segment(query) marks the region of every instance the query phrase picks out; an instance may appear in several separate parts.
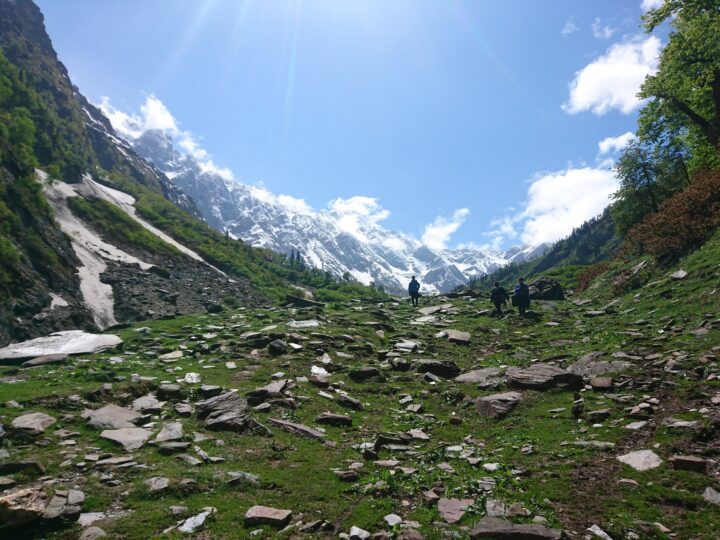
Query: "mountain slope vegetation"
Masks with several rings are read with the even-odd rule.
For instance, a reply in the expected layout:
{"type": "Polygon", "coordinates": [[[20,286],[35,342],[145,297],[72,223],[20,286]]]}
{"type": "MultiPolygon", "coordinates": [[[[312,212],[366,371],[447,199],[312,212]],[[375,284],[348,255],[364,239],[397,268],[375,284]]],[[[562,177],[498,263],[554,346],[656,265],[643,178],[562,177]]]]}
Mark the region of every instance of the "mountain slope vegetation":
{"type": "MultiPolygon", "coordinates": [[[[0,272],[0,344],[64,328],[93,328],[95,324],[84,300],[76,269],[84,265],[77,257],[77,244],[61,230],[43,193],[44,186],[36,178],[36,168],[46,172],[51,182],[81,184],[90,179],[134,196],[137,214],[204,258],[208,262],[254,289],[253,298],[280,299],[293,290],[287,287],[290,282],[323,289],[325,298],[344,298],[348,295],[379,295],[378,291],[329,279],[325,273],[288,263],[283,256],[228,239],[199,219],[199,212],[192,200],[115,135],[109,121],[73,87],[66,70],[58,60],[44,28],[42,14],[30,0],[0,1],[0,204],[0,245],[3,249],[0,272]],[[57,295],[62,299],[58,305],[53,300],[57,295]]],[[[100,200],[75,200],[70,206],[104,239],[141,251],[177,258],[178,254],[166,243],[153,237],[100,200]]],[[[218,281],[209,302],[221,302],[225,296],[238,294],[238,288],[232,285],[224,294],[218,281]]],[[[134,280],[132,271],[123,271],[110,278],[117,293],[121,293],[123,280],[134,280]]],[[[158,312],[167,313],[173,306],[166,303],[158,312]]],[[[196,301],[187,309],[201,309],[203,304],[196,301]]],[[[173,288],[171,274],[163,288],[173,288]]],[[[180,264],[175,266],[179,273],[185,268],[180,264]]]]}

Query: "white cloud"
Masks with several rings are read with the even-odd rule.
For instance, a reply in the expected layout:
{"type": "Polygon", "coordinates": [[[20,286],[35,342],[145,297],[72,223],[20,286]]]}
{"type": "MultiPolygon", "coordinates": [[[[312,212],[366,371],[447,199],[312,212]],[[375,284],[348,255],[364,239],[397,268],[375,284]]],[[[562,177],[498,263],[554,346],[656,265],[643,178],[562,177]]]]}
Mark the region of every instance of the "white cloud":
{"type": "Polygon", "coordinates": [[[382,244],[387,248],[392,249],[396,251],[401,251],[405,249],[408,243],[397,237],[387,237],[382,240],[382,244]]]}
{"type": "Polygon", "coordinates": [[[601,213],[610,201],[610,196],[618,189],[618,183],[613,170],[583,167],[548,173],[538,177],[531,184],[528,190],[528,200],[521,217],[523,221],[522,241],[526,244],[536,245],[545,242],[554,242],[569,235],[573,229],[589,219],[601,213]]]}
{"type": "Polygon", "coordinates": [[[306,214],[314,212],[311,207],[304,199],[296,198],[292,196],[283,194],[277,196],[277,200],[279,204],[288,209],[297,213],[301,213],[306,214]]]}
{"type": "Polygon", "coordinates": [[[633,132],[627,132],[623,134],[615,137],[608,137],[599,142],[598,145],[599,152],[598,156],[602,156],[610,153],[622,151],[626,147],[636,138],[633,132]]]}
{"type": "Polygon", "coordinates": [[[643,12],[646,12],[655,9],[659,9],[664,4],[664,0],[641,0],[641,8],[643,12]]]}
{"type": "Polygon", "coordinates": [[[172,135],[176,135],[180,133],[176,120],[164,104],[157,98],[153,95],[148,95],[145,102],[142,106],[141,104],[140,110],[144,122],[143,127],[144,130],[156,129],[166,131],[172,135]]]}
{"type": "Polygon", "coordinates": [[[642,103],[636,95],[646,76],[656,72],[661,43],[656,36],[650,36],[646,39],[614,44],[605,53],[576,73],[574,80],[569,84],[570,98],[561,106],[566,113],[574,114],[585,111],[590,111],[600,116],[614,108],[628,115],[642,103]]]}
{"type": "MultiPolygon", "coordinates": [[[[234,179],[231,169],[218,166],[211,158],[210,154],[204,149],[191,132],[180,128],[180,124],[160,99],[152,94],[146,97],[145,102],[141,105],[139,114],[129,114],[115,108],[108,97],[102,97],[99,106],[103,113],[107,116],[116,132],[124,138],[131,141],[139,137],[144,131],[154,129],[161,130],[170,136],[181,150],[196,160],[201,171],[220,175],[223,179],[230,181],[234,179]]],[[[292,208],[301,208],[300,204],[292,204],[292,208]]]]}
{"type": "Polygon", "coordinates": [[[577,31],[579,29],[575,21],[575,17],[571,16],[565,23],[561,31],[562,37],[566,37],[577,31]]]}
{"type": "Polygon", "coordinates": [[[591,26],[592,32],[594,37],[600,39],[609,39],[617,30],[608,25],[603,26],[602,21],[598,16],[593,22],[591,26]]]}
{"type": "Polygon", "coordinates": [[[143,121],[140,117],[128,114],[115,108],[110,102],[110,97],[103,96],[98,106],[111,123],[116,132],[126,139],[134,139],[140,136],[143,130],[143,121]]]}
{"type": "Polygon", "coordinates": [[[439,216],[431,223],[425,226],[421,239],[424,245],[433,249],[444,249],[451,237],[463,223],[469,214],[469,208],[462,208],[456,210],[450,218],[439,216]]]}
{"type": "Polygon", "coordinates": [[[389,211],[380,205],[377,198],[362,196],[354,196],[346,199],[340,198],[332,200],[328,203],[328,210],[333,214],[336,219],[336,224],[340,230],[349,234],[364,242],[370,241],[367,236],[363,231],[363,223],[368,222],[375,224],[386,219],[391,215],[389,211]]]}
{"type": "Polygon", "coordinates": [[[253,196],[261,201],[271,205],[276,205],[284,207],[285,209],[295,213],[310,214],[314,212],[310,205],[302,199],[296,198],[292,196],[283,194],[277,195],[274,194],[265,188],[256,186],[248,186],[249,191],[253,196]]]}

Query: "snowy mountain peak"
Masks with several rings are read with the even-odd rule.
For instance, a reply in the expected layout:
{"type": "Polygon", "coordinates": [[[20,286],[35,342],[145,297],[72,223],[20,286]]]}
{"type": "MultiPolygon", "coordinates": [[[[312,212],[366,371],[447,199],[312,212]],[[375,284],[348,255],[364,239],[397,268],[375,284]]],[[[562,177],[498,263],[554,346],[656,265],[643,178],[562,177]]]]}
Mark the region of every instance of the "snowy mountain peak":
{"type": "Polygon", "coordinates": [[[242,184],[223,174],[209,170],[193,156],[179,152],[167,131],[152,129],[139,132],[125,129],[121,132],[129,141],[135,151],[148,160],[194,200],[207,222],[213,227],[251,244],[287,254],[294,250],[299,251],[307,263],[340,277],[349,274],[362,283],[381,285],[389,292],[402,293],[412,275],[418,276],[424,293],[446,292],[467,282],[470,278],[488,273],[512,261],[519,262],[540,254],[548,246],[518,247],[504,253],[481,249],[432,249],[410,235],[386,229],[379,224],[388,214],[372,197],[361,197],[332,201],[326,211],[313,211],[303,201],[282,195],[278,196],[261,187],[242,184]]]}

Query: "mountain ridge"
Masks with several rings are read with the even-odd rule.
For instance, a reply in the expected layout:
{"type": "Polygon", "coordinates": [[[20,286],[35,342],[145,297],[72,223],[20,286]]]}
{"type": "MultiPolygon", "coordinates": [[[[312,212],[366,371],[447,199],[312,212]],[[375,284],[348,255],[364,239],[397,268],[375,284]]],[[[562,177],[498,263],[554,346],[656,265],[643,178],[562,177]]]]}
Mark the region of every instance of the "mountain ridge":
{"type": "Polygon", "coordinates": [[[168,177],[172,183],[194,200],[208,225],[254,246],[263,247],[284,254],[299,250],[306,262],[337,277],[348,276],[366,285],[373,284],[393,293],[402,293],[411,275],[417,275],[423,284],[423,293],[447,292],[477,276],[486,274],[514,261],[519,262],[538,256],[547,249],[548,245],[514,247],[506,252],[487,249],[431,249],[410,235],[386,229],[372,219],[335,208],[322,211],[298,210],[282,202],[266,189],[241,183],[216,172],[205,170],[196,159],[177,150],[170,134],[158,129],[150,129],[136,135],[127,130],[120,133],[137,153],[145,158],[168,177]],[[342,226],[345,219],[353,220],[352,230],[342,226]]]}

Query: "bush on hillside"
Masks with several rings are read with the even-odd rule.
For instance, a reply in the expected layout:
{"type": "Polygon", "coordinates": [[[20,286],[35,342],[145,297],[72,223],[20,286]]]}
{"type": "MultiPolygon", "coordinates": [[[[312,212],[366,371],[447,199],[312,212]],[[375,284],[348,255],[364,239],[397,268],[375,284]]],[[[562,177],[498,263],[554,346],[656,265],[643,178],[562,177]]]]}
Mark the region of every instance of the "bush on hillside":
{"type": "Polygon", "coordinates": [[[650,215],[629,231],[624,241],[621,252],[625,255],[650,254],[661,264],[670,264],[704,243],[720,225],[720,169],[696,174],[692,183],[684,190],[665,201],[661,206],[658,212],[650,215]]]}
{"type": "Polygon", "coordinates": [[[590,265],[577,276],[577,291],[581,292],[587,289],[596,277],[608,270],[610,264],[606,261],[603,261],[590,265]]]}

